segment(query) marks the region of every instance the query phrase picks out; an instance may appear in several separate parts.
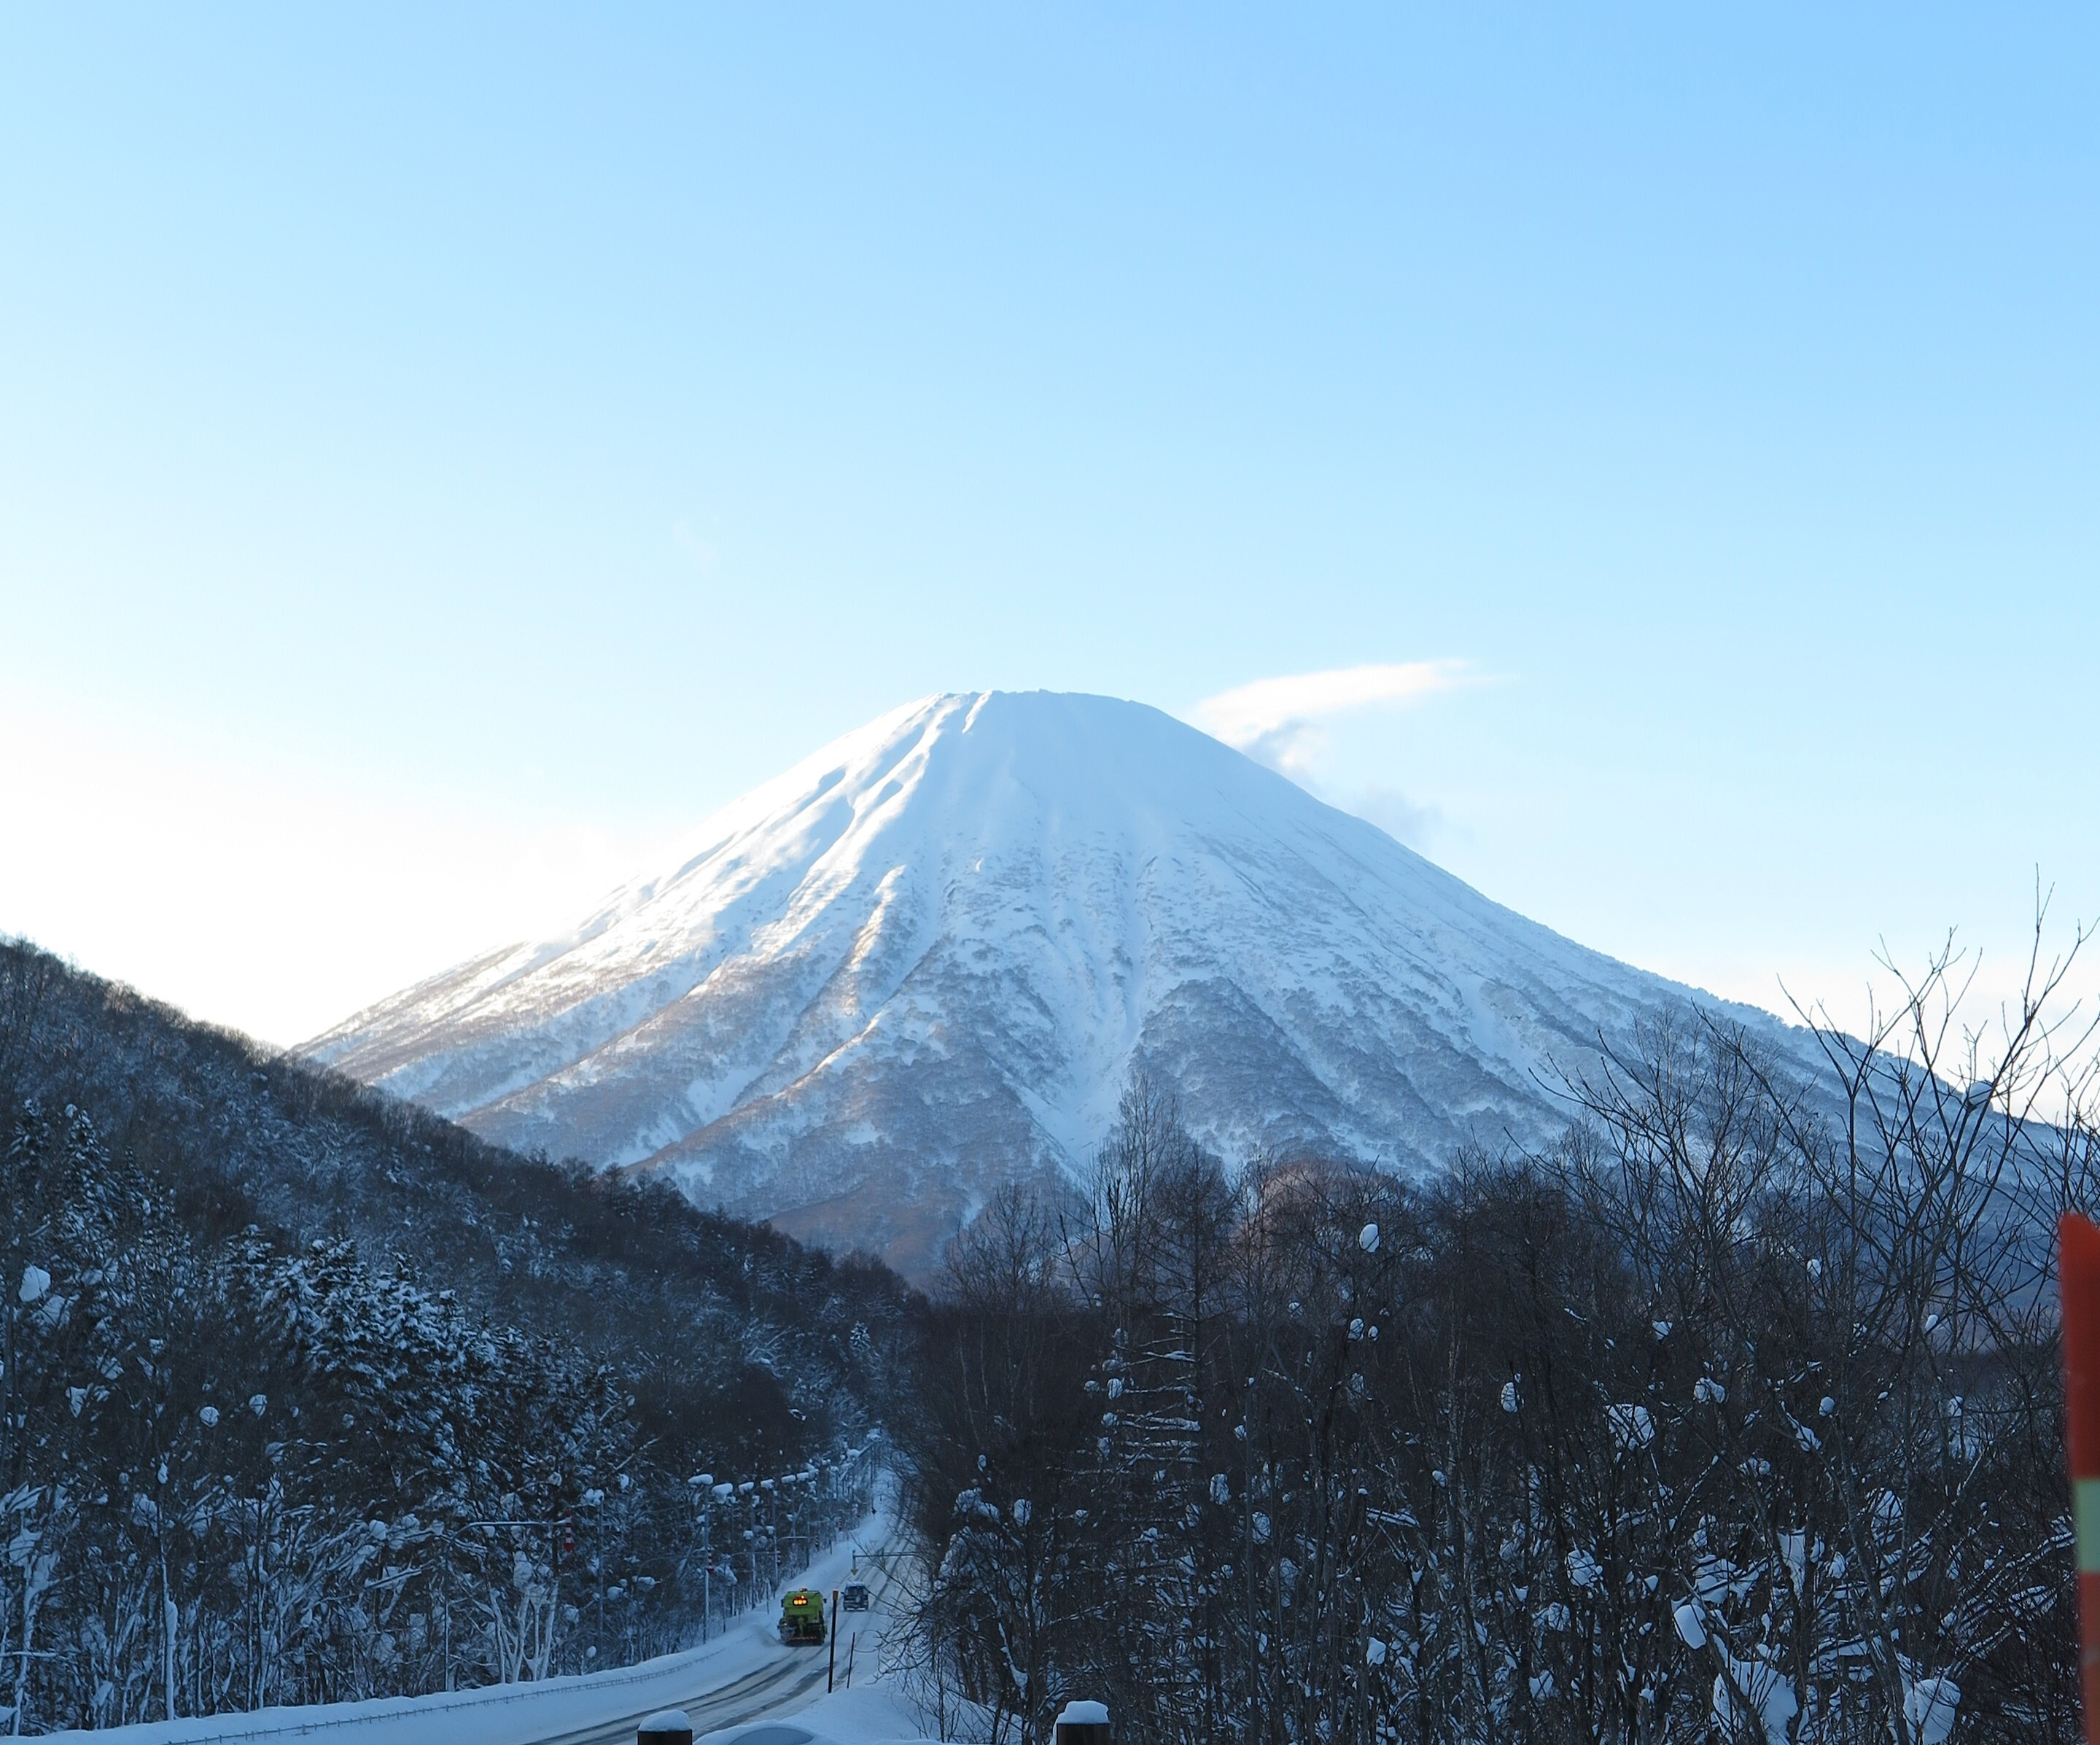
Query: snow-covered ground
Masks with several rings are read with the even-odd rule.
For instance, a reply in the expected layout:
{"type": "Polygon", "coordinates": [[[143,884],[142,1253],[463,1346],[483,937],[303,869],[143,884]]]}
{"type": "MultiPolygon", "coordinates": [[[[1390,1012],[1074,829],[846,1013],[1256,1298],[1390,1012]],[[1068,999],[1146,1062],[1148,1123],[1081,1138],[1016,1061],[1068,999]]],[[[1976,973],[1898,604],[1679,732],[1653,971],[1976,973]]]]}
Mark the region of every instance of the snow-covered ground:
{"type": "Polygon", "coordinates": [[[888,1520],[878,1513],[783,1587],[844,1588],[856,1564],[876,1602],[868,1614],[840,1613],[837,1669],[842,1684],[852,1649],[853,1688],[826,1695],[828,1650],[783,1649],[774,1633],[779,1604],[745,1615],[716,1640],[686,1652],[602,1673],[417,1698],[260,1711],[43,1737],[86,1745],[201,1745],[212,1740],[276,1745],[311,1740],[317,1745],[631,1745],[640,1720],[667,1708],[683,1709],[703,1738],[758,1745],[871,1745],[919,1738],[919,1723],[894,1683],[880,1676],[880,1637],[895,1624],[888,1603],[895,1592],[877,1560],[889,1537],[888,1520]]]}

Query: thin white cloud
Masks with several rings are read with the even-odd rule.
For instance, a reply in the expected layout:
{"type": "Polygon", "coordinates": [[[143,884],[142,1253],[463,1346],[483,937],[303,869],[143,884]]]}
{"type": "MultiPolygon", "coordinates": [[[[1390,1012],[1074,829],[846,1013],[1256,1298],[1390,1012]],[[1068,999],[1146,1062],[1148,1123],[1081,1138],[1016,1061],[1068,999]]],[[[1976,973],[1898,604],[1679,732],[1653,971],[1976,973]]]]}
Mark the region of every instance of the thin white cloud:
{"type": "Polygon", "coordinates": [[[674,522],[672,530],[673,540],[692,564],[704,575],[712,575],[718,567],[720,554],[713,541],[695,532],[685,520],[674,522]]]}
{"type": "Polygon", "coordinates": [[[1418,850],[1425,847],[1443,824],[1443,815],[1438,807],[1416,802],[1396,788],[1374,784],[1330,797],[1330,802],[1374,824],[1405,845],[1418,850]]]}
{"type": "Polygon", "coordinates": [[[1465,662],[1453,659],[1352,667],[1264,678],[1206,699],[1191,712],[1195,724],[1326,800],[1368,819],[1410,846],[1421,847],[1442,820],[1436,808],[1415,803],[1397,789],[1380,785],[1335,793],[1324,776],[1332,762],[1332,746],[1325,723],[1347,714],[1404,708],[1479,681],[1465,662]]]}
{"type": "Polygon", "coordinates": [[[1330,747],[1322,722],[1338,715],[1367,709],[1404,707],[1474,682],[1465,662],[1454,659],[1360,666],[1263,678],[1207,698],[1196,706],[1193,718],[1206,731],[1309,787],[1330,747]]]}
{"type": "Polygon", "coordinates": [[[1288,725],[1369,707],[1402,705],[1462,687],[1470,681],[1467,663],[1454,659],[1365,665],[1260,679],[1207,699],[1196,705],[1195,717],[1205,730],[1233,744],[1242,745],[1288,725]]]}

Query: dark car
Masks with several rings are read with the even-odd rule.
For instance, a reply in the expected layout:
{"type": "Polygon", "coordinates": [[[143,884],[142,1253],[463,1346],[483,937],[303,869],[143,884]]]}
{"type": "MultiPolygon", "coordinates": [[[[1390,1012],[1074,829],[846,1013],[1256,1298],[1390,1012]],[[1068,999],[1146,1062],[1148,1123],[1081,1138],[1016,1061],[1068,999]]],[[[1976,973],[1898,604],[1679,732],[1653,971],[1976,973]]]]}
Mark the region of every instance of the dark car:
{"type": "Polygon", "coordinates": [[[869,1588],[864,1584],[854,1584],[845,1587],[842,1593],[841,1609],[849,1611],[865,1611],[870,1610],[871,1597],[869,1588]]]}

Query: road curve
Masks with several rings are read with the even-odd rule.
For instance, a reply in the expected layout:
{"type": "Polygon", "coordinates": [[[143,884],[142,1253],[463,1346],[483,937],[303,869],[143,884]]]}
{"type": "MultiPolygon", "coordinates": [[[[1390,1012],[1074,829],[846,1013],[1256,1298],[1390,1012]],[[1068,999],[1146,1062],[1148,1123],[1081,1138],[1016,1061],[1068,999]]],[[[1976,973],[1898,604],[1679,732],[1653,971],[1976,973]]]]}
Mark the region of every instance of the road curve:
{"type": "MultiPolygon", "coordinates": [[[[540,1735],[519,1745],[633,1745],[639,1722],[647,1714],[667,1707],[682,1707],[691,1721],[695,1737],[793,1712],[822,1695],[828,1670],[828,1649],[782,1648],[779,1661],[683,1698],[660,1701],[618,1721],[540,1735]]],[[[878,1606],[893,1584],[883,1552],[876,1552],[870,1560],[880,1574],[875,1596],[878,1606]]],[[[829,1627],[836,1632],[839,1619],[834,1615],[829,1627]]]]}

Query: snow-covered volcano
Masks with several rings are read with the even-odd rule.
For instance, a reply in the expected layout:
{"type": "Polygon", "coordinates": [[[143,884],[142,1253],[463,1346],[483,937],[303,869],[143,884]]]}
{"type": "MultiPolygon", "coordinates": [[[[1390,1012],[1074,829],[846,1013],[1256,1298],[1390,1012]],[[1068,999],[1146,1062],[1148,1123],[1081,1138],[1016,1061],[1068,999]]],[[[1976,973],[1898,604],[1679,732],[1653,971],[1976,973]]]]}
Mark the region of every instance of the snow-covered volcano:
{"type": "Polygon", "coordinates": [[[667,863],[624,887],[571,932],[481,956],[365,1010],[307,1046],[310,1056],[429,1106],[508,1146],[668,1173],[694,1197],[839,1246],[871,1245],[916,1272],[996,1183],[1021,1171],[1081,1166],[1105,1133],[1133,1063],[1176,1089],[1193,1127],[1222,1153],[1339,1151],[1407,1168],[1433,1166],[1468,1138],[1540,1138],[1563,1117],[1537,1075],[1590,1061],[1598,1041],[1690,996],[1688,991],[1583,948],[1491,902],[1380,831],[1153,708],[1089,696],[990,692],[924,699],[845,736],[708,819],[667,863]]]}

